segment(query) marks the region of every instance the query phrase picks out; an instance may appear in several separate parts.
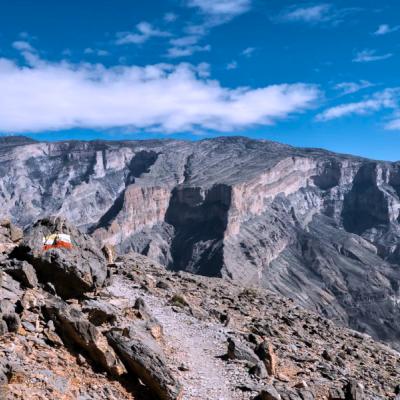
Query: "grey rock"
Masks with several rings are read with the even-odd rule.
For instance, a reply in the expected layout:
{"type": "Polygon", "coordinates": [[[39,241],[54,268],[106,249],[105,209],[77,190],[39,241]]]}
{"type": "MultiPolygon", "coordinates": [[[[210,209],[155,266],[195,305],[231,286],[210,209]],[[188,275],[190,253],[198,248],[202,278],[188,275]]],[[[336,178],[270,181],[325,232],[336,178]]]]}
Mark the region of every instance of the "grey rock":
{"type": "Polygon", "coordinates": [[[36,332],[36,327],[31,323],[27,321],[22,321],[22,323],[21,323],[24,329],[30,332],[36,332]]]}
{"type": "Polygon", "coordinates": [[[268,373],[266,368],[263,362],[260,361],[255,365],[250,368],[249,373],[252,375],[256,376],[261,379],[264,379],[268,377],[268,373]]]}
{"type": "Polygon", "coordinates": [[[90,322],[97,326],[101,325],[108,322],[109,323],[114,324],[120,311],[113,305],[101,300],[87,300],[82,303],[82,311],[88,314],[88,318],[90,322]]]}
{"type": "Polygon", "coordinates": [[[25,233],[23,241],[19,245],[13,252],[12,256],[18,259],[26,260],[32,264],[36,270],[40,281],[52,283],[55,287],[57,294],[64,298],[75,297],[81,296],[86,292],[102,286],[106,277],[106,261],[102,253],[92,238],[88,235],[82,233],[64,219],[60,217],[50,217],[38,221],[28,228],[25,233]],[[70,235],[72,240],[72,248],[68,249],[60,248],[55,248],[48,250],[43,250],[43,238],[54,233],[62,233],[70,235]]]}
{"type": "Polygon", "coordinates": [[[331,388],[329,392],[328,400],[346,400],[346,396],[344,390],[343,392],[342,388],[331,388]]]}
{"type": "Polygon", "coordinates": [[[156,398],[162,400],[175,400],[180,399],[182,390],[180,384],[173,376],[168,366],[162,351],[156,341],[147,334],[138,329],[133,328],[133,331],[124,336],[120,332],[114,331],[109,332],[107,336],[111,344],[126,366],[129,372],[138,377],[146,384],[156,398]]]}
{"type": "Polygon", "coordinates": [[[261,400],[281,400],[281,396],[275,388],[271,385],[266,385],[268,386],[265,386],[261,392],[260,391],[259,398],[261,400]]]}
{"type": "Polygon", "coordinates": [[[247,361],[254,364],[258,364],[258,359],[256,355],[252,349],[236,339],[228,338],[228,344],[227,355],[229,359],[236,360],[240,360],[247,361]]]}
{"type": "Polygon", "coordinates": [[[2,319],[2,315],[0,315],[1,319],[0,317],[0,336],[1,336],[8,332],[7,322],[2,319]]]}
{"type": "Polygon", "coordinates": [[[38,281],[35,270],[31,264],[26,261],[14,260],[7,260],[7,262],[3,264],[2,269],[18,281],[24,286],[29,288],[33,288],[38,285],[38,281]]]}
{"type": "Polygon", "coordinates": [[[364,391],[363,387],[359,382],[352,380],[350,380],[345,387],[346,400],[364,400],[364,391]]]}
{"type": "Polygon", "coordinates": [[[301,399],[304,400],[314,400],[315,398],[314,394],[311,390],[304,388],[300,388],[302,389],[298,389],[298,393],[299,393],[301,399]]]}
{"type": "Polygon", "coordinates": [[[97,327],[90,323],[82,312],[72,306],[69,306],[61,300],[53,298],[47,301],[44,307],[45,316],[53,321],[59,334],[67,345],[77,346],[86,352],[93,362],[103,368],[113,376],[120,376],[126,371],[113,350],[108,344],[106,339],[102,334],[97,327]]]}

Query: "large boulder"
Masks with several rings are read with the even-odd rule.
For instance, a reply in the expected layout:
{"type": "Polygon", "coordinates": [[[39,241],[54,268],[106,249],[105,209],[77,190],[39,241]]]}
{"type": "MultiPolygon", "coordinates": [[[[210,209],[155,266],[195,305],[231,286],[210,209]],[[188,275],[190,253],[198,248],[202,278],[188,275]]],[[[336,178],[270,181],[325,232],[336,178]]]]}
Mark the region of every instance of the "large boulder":
{"type": "Polygon", "coordinates": [[[1,264],[0,268],[11,276],[16,280],[22,284],[26,288],[33,288],[37,286],[38,282],[35,270],[31,264],[24,260],[8,259],[1,264]]]}
{"type": "Polygon", "coordinates": [[[0,222],[0,253],[5,253],[5,254],[9,253],[17,246],[18,242],[22,239],[23,233],[21,229],[12,224],[10,220],[6,219],[2,219],[0,222]]]}
{"type": "Polygon", "coordinates": [[[91,291],[103,285],[106,278],[106,259],[92,237],[81,232],[62,217],[49,217],[38,221],[27,229],[19,246],[12,252],[11,256],[28,262],[33,265],[36,270],[39,280],[45,283],[49,282],[53,284],[58,295],[64,298],[81,297],[86,291],[91,291]],[[44,239],[53,234],[67,234],[71,241],[71,245],[67,247],[44,247],[44,239]]]}
{"type": "Polygon", "coordinates": [[[107,337],[110,343],[123,362],[130,373],[138,377],[149,389],[152,392],[155,399],[164,400],[178,400],[182,398],[182,392],[181,385],[174,377],[168,365],[163,352],[157,341],[146,332],[140,324],[135,324],[128,328],[122,333],[116,329],[107,333],[107,337]]]}
{"type": "Polygon", "coordinates": [[[54,322],[57,331],[60,335],[68,347],[77,347],[82,351],[96,364],[103,368],[114,377],[120,376],[126,372],[124,367],[116,355],[114,351],[109,345],[106,338],[96,326],[92,324],[80,310],[70,305],[59,299],[52,298],[47,300],[44,306],[44,312],[46,317],[54,322]]]}
{"type": "Polygon", "coordinates": [[[16,306],[22,296],[22,291],[18,282],[15,281],[12,277],[0,270],[0,336],[8,332],[16,332],[20,326],[20,318],[16,311],[16,306]]]}

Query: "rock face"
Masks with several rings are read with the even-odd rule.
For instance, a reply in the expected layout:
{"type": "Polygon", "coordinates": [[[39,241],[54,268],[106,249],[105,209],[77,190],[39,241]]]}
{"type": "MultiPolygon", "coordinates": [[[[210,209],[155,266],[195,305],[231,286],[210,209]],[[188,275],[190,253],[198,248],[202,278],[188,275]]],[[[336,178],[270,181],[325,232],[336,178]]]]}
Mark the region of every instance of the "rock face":
{"type": "Polygon", "coordinates": [[[400,292],[400,163],[379,162],[315,149],[299,149],[271,142],[228,137],[200,141],[74,142],[42,143],[16,138],[0,146],[0,192],[4,217],[11,215],[14,223],[24,226],[42,216],[51,214],[64,215],[83,230],[123,252],[133,250],[142,253],[174,270],[184,270],[208,276],[221,276],[236,282],[268,288],[294,299],[297,303],[338,322],[386,341],[400,348],[400,292]]]}

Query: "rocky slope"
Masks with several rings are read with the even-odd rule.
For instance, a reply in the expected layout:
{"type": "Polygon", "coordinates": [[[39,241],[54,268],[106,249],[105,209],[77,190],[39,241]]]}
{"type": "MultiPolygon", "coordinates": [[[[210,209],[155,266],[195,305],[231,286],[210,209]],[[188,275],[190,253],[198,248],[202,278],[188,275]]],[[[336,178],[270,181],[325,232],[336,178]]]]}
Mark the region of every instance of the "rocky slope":
{"type": "Polygon", "coordinates": [[[3,216],[10,216],[16,224],[24,226],[47,214],[64,215],[81,228],[100,240],[114,245],[122,252],[133,250],[143,254],[175,271],[183,270],[207,276],[221,276],[234,282],[267,288],[293,299],[299,304],[341,324],[369,334],[400,349],[400,297],[399,293],[400,263],[400,163],[379,162],[315,149],[299,149],[267,141],[256,141],[237,137],[189,142],[176,141],[78,142],[38,143],[24,138],[6,139],[0,144],[0,192],[3,216]]]}
{"type": "Polygon", "coordinates": [[[219,278],[203,277],[184,272],[172,272],[143,256],[133,253],[118,258],[110,265],[94,241],[60,218],[50,218],[36,222],[23,235],[9,222],[3,220],[1,242],[10,244],[3,248],[0,260],[0,399],[93,400],[151,399],[172,400],[184,399],[193,400],[256,400],[361,400],[400,399],[400,354],[366,335],[336,326],[331,321],[301,308],[292,301],[266,290],[235,285],[219,278]],[[74,248],[56,248],[44,251],[39,242],[33,239],[48,231],[73,234],[74,248]],[[104,273],[106,277],[103,281],[93,278],[104,273]],[[55,268],[56,274],[47,274],[48,268],[55,268]],[[62,290],[61,277],[69,291],[62,290]],[[77,290],[72,290],[71,281],[77,290]]]}

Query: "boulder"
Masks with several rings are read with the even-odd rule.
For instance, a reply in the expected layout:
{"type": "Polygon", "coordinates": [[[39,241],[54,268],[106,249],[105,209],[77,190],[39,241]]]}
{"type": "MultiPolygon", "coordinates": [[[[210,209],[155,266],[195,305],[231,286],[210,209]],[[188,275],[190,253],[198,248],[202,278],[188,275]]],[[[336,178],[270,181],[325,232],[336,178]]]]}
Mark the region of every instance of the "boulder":
{"type": "Polygon", "coordinates": [[[12,252],[11,256],[18,259],[27,261],[33,265],[41,282],[54,284],[57,294],[64,298],[81,297],[86,291],[91,291],[103,285],[107,275],[105,258],[92,237],[81,232],[61,217],[49,217],[38,221],[28,228],[19,246],[12,252]],[[61,247],[57,248],[45,248],[42,240],[52,234],[62,234],[69,235],[71,239],[71,244],[70,248],[61,247]]]}
{"type": "Polygon", "coordinates": [[[8,274],[0,269],[0,300],[6,299],[12,301],[10,302],[16,303],[21,297],[23,293],[21,289],[20,284],[8,274]]]}
{"type": "Polygon", "coordinates": [[[247,346],[236,339],[228,338],[228,346],[227,357],[230,359],[235,360],[233,359],[239,360],[248,361],[254,364],[257,364],[259,360],[253,350],[247,346]]]}
{"type": "Polygon", "coordinates": [[[105,323],[109,323],[114,324],[117,318],[117,315],[120,311],[113,305],[101,300],[97,300],[91,299],[93,300],[87,300],[82,303],[82,311],[88,314],[88,318],[93,325],[99,326],[105,323]]]}
{"type": "Polygon", "coordinates": [[[142,321],[141,326],[151,333],[152,337],[156,339],[160,339],[163,335],[163,328],[160,322],[154,317],[142,298],[140,297],[135,300],[134,308],[136,311],[136,316],[142,321]]]}
{"type": "Polygon", "coordinates": [[[255,352],[258,356],[264,363],[268,372],[268,374],[273,376],[276,375],[276,371],[277,359],[272,347],[271,343],[266,342],[268,341],[263,341],[256,347],[255,352]]]}
{"type": "Polygon", "coordinates": [[[16,280],[21,283],[24,287],[31,288],[37,287],[38,283],[37,275],[33,266],[26,261],[16,260],[17,259],[12,259],[6,261],[1,268],[16,280]]]}
{"type": "Polygon", "coordinates": [[[346,397],[345,396],[346,400],[364,400],[364,389],[362,385],[356,381],[354,380],[350,380],[345,386],[344,388],[346,397]]]}
{"type": "Polygon", "coordinates": [[[120,331],[112,331],[107,334],[109,341],[125,365],[129,372],[138,377],[149,389],[158,400],[177,400],[182,398],[182,391],[181,386],[178,381],[174,378],[166,361],[162,350],[156,341],[145,331],[143,331],[139,325],[129,327],[123,335],[120,331]]]}
{"type": "Polygon", "coordinates": [[[19,315],[15,312],[16,304],[21,300],[22,292],[19,283],[14,280],[11,276],[0,270],[0,335],[9,332],[15,332],[19,330],[20,324],[20,320],[19,315]]]}
{"type": "Polygon", "coordinates": [[[257,363],[257,364],[250,368],[249,373],[252,375],[256,376],[261,379],[267,378],[268,377],[268,373],[266,368],[263,362],[261,361],[257,363]]]}
{"type": "Polygon", "coordinates": [[[344,392],[341,388],[331,388],[329,392],[328,399],[329,400],[346,400],[346,396],[344,392]]]}
{"type": "Polygon", "coordinates": [[[21,229],[12,224],[10,220],[6,219],[0,220],[0,253],[4,253],[8,254],[16,247],[18,242],[22,239],[23,233],[21,229]]]}
{"type": "Polygon", "coordinates": [[[60,299],[52,298],[47,301],[44,306],[44,313],[48,319],[51,319],[54,323],[57,331],[67,346],[71,346],[78,347],[83,350],[94,363],[102,367],[114,377],[118,377],[126,372],[124,367],[116,355],[114,351],[109,345],[105,336],[101,333],[99,329],[90,322],[81,311],[73,306],[67,304],[60,299]]]}
{"type": "Polygon", "coordinates": [[[258,397],[259,397],[259,400],[281,400],[281,397],[277,390],[271,385],[266,385],[260,393],[258,397]]]}

